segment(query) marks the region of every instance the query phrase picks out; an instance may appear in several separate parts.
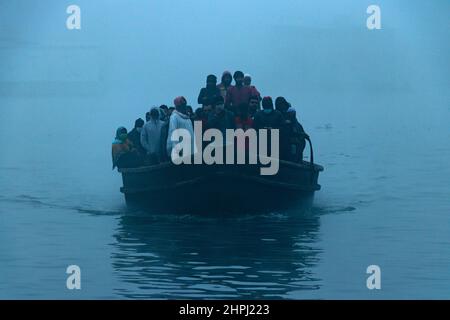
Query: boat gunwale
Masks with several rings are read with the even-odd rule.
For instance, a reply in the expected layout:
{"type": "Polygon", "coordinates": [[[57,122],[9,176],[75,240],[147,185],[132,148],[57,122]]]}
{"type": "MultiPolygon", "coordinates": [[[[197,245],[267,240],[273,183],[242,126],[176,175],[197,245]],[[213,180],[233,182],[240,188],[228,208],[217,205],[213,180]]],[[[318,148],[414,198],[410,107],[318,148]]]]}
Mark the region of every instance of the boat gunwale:
{"type": "MultiPolygon", "coordinates": [[[[118,169],[118,172],[123,174],[132,173],[140,173],[156,171],[162,169],[170,167],[176,165],[171,162],[166,162],[162,163],[148,166],[144,166],[135,168],[124,168],[118,169]]],[[[312,170],[316,172],[321,172],[324,170],[323,166],[317,164],[304,161],[301,163],[297,163],[284,160],[279,160],[280,165],[293,168],[302,169],[312,170]]],[[[192,164],[195,166],[199,166],[200,165],[192,164]]],[[[203,165],[209,166],[206,164],[200,164],[203,165]]],[[[238,166],[241,164],[234,164],[238,166]]]]}

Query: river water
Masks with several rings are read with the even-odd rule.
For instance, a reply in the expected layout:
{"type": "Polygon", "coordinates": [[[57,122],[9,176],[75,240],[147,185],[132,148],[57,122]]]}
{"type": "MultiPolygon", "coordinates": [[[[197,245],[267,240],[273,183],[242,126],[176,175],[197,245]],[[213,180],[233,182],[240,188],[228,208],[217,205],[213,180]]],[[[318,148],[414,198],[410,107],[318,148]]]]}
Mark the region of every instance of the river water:
{"type": "MultiPolygon", "coordinates": [[[[116,299],[121,298],[169,299],[178,298],[289,299],[385,299],[450,298],[450,98],[448,70],[448,27],[438,7],[423,4],[424,20],[435,16],[436,28],[416,30],[417,35],[404,38],[408,31],[393,23],[384,33],[349,39],[341,29],[302,28],[308,51],[302,43],[282,54],[282,61],[264,69],[262,61],[270,58],[266,50],[257,62],[243,54],[242,59],[260,78],[260,88],[275,96],[280,92],[296,105],[300,119],[313,141],[316,162],[326,167],[318,179],[323,189],[316,193],[313,206],[263,214],[217,215],[197,215],[194,208],[187,208],[186,213],[161,215],[127,209],[120,191],[121,176],[111,169],[110,145],[116,127],[123,124],[128,127],[152,105],[167,102],[183,84],[189,100],[193,101],[207,71],[196,60],[184,70],[192,74],[197,66],[199,72],[188,83],[186,77],[174,81],[172,90],[167,89],[178,68],[171,55],[133,51],[146,34],[142,29],[134,39],[110,32],[99,42],[78,35],[68,40],[52,29],[51,21],[43,25],[49,35],[36,38],[34,29],[1,37],[0,132],[3,141],[0,159],[0,298],[116,299]],[[81,270],[81,290],[67,290],[66,267],[77,264],[81,270]],[[366,268],[377,264],[381,270],[381,290],[368,290],[366,268]],[[141,71],[144,62],[156,71],[150,60],[166,70],[163,77],[158,73],[141,71]],[[129,46],[126,50],[112,42],[115,36],[129,46]],[[287,86],[280,86],[279,81],[291,73],[287,86]],[[377,44],[373,49],[364,49],[371,40],[377,44]],[[267,79],[275,70],[279,71],[276,78],[267,79]],[[296,74],[293,65],[302,71],[296,74]],[[355,38],[363,43],[354,45],[355,38]]],[[[285,47],[285,37],[294,37],[298,31],[282,26],[286,32],[280,38],[266,32],[276,50],[285,47]]],[[[95,36],[106,21],[90,29],[95,36]]],[[[237,61],[226,57],[229,64],[237,61]]]]}

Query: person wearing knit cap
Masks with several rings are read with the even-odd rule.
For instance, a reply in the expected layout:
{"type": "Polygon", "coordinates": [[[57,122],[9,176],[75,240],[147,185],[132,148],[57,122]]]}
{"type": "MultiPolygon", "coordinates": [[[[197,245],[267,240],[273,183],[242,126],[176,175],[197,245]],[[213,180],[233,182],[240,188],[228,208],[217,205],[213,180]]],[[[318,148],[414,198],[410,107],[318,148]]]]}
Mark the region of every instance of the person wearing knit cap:
{"type": "Polygon", "coordinates": [[[232,81],[232,76],[231,72],[227,71],[224,71],[221,78],[221,83],[216,87],[220,90],[221,94],[221,95],[225,102],[226,94],[228,89],[231,85],[232,81]]]}
{"type": "Polygon", "coordinates": [[[243,82],[244,78],[244,75],[242,71],[236,71],[233,76],[236,85],[228,87],[227,94],[225,101],[225,107],[232,112],[236,113],[238,106],[242,104],[248,104],[251,96],[252,96],[252,91],[250,87],[244,86],[243,82]]]}
{"type": "Polygon", "coordinates": [[[187,103],[186,99],[182,96],[179,96],[174,99],[174,105],[177,110],[180,107],[187,105],[187,103]]]}
{"type": "Polygon", "coordinates": [[[217,97],[221,96],[221,92],[219,88],[217,86],[217,77],[214,75],[208,75],[206,82],[206,87],[202,88],[200,91],[198,98],[198,104],[202,105],[203,107],[208,106],[214,106],[217,99],[217,97]]]}

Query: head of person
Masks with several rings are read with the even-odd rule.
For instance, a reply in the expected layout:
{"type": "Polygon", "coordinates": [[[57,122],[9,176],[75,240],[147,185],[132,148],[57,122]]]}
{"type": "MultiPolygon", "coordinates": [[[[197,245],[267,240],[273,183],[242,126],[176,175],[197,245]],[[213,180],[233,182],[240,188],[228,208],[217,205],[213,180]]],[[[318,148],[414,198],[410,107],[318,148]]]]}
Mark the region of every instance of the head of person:
{"type": "Polygon", "coordinates": [[[144,121],[144,120],[140,118],[136,120],[135,123],[134,128],[139,132],[141,132],[142,128],[143,127],[145,122],[144,121]]]}
{"type": "Polygon", "coordinates": [[[273,102],[272,98],[269,96],[267,96],[262,99],[262,104],[263,112],[268,114],[272,112],[273,112],[274,109],[273,102]]]}
{"type": "Polygon", "coordinates": [[[188,105],[186,107],[186,113],[187,115],[192,117],[194,114],[194,112],[192,106],[188,105]]]}
{"type": "Polygon", "coordinates": [[[182,96],[180,96],[174,99],[174,103],[175,109],[179,112],[184,113],[182,114],[187,114],[187,100],[182,96]]]}
{"type": "Polygon", "coordinates": [[[295,108],[291,107],[290,106],[286,113],[289,120],[295,120],[296,118],[296,112],[295,108]]]}
{"type": "Polygon", "coordinates": [[[221,78],[221,83],[227,87],[231,85],[232,81],[232,74],[228,71],[224,71],[221,78]]]}
{"type": "Polygon", "coordinates": [[[167,115],[169,110],[168,111],[168,106],[163,104],[164,105],[162,105],[159,107],[163,112],[166,116],[167,115]]]}
{"type": "Polygon", "coordinates": [[[220,113],[224,111],[224,100],[222,96],[218,96],[215,101],[215,103],[214,110],[218,113],[220,113]]]}
{"type": "Polygon", "coordinates": [[[236,71],[233,76],[236,86],[242,86],[243,84],[244,79],[244,75],[242,71],[236,71]]]}
{"type": "Polygon", "coordinates": [[[202,116],[207,117],[213,110],[213,105],[207,105],[203,106],[201,110],[202,110],[202,116]]]}
{"type": "Polygon", "coordinates": [[[249,100],[249,112],[252,116],[253,115],[260,109],[259,101],[259,97],[257,96],[252,96],[249,100]]]}
{"type": "Polygon", "coordinates": [[[146,122],[150,121],[151,118],[150,113],[151,112],[146,112],[145,116],[146,122]]]}
{"type": "Polygon", "coordinates": [[[246,74],[244,75],[243,84],[246,86],[250,86],[251,84],[252,79],[250,74],[246,74]]]}
{"type": "Polygon", "coordinates": [[[290,106],[286,99],[283,97],[277,97],[275,101],[275,109],[281,112],[282,113],[286,113],[290,106]]]}
{"type": "Polygon", "coordinates": [[[160,113],[158,109],[156,108],[152,108],[150,112],[150,117],[152,121],[155,121],[159,120],[160,116],[160,113]]]}
{"type": "Polygon", "coordinates": [[[209,89],[215,88],[217,84],[217,78],[216,76],[211,74],[212,75],[208,75],[206,81],[206,88],[209,89]]]}
{"type": "Polygon", "coordinates": [[[123,143],[127,140],[127,129],[124,127],[119,127],[116,131],[116,138],[115,136],[116,141],[123,143]]]}
{"type": "Polygon", "coordinates": [[[245,103],[240,103],[237,108],[237,112],[239,116],[241,119],[245,119],[248,118],[249,114],[249,105],[245,103]]]}

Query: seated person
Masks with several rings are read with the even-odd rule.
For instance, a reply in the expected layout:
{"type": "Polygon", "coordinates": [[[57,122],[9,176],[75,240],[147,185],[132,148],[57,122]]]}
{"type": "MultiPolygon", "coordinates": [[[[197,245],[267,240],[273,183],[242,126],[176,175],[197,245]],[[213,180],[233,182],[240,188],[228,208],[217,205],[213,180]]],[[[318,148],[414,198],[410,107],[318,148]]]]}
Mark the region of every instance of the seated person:
{"type": "Polygon", "coordinates": [[[254,128],[257,130],[265,128],[270,129],[282,129],[283,125],[283,119],[282,114],[278,111],[274,109],[273,102],[271,97],[264,97],[262,100],[262,105],[263,109],[257,112],[254,118],[254,128]]]}
{"type": "Polygon", "coordinates": [[[113,168],[128,168],[137,167],[142,165],[142,160],[139,154],[134,147],[132,143],[128,138],[127,129],[123,127],[121,127],[116,130],[116,135],[115,139],[112,144],[112,154],[113,168]]]}

